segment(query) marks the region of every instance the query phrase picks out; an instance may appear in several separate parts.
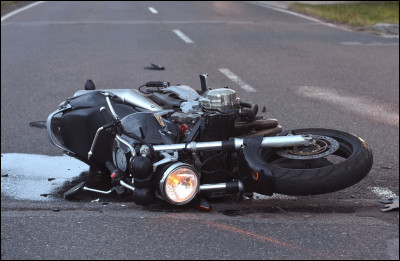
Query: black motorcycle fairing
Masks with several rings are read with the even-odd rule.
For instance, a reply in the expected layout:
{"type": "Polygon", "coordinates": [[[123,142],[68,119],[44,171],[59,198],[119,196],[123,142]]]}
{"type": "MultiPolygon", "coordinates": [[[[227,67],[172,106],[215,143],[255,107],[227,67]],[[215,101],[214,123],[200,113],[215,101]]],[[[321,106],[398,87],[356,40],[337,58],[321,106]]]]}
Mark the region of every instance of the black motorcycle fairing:
{"type": "Polygon", "coordinates": [[[238,153],[239,173],[240,179],[243,183],[246,191],[256,192],[265,195],[271,196],[273,193],[274,184],[274,180],[271,172],[260,157],[259,152],[263,138],[262,135],[261,137],[247,138],[244,139],[244,148],[240,149],[238,153]]]}
{"type": "MultiPolygon", "coordinates": [[[[102,131],[99,136],[95,147],[91,159],[87,161],[88,154],[96,132],[100,127],[107,123],[103,115],[100,111],[100,108],[105,106],[98,106],[86,108],[75,103],[74,109],[68,111],[64,113],[61,119],[61,130],[63,142],[66,147],[72,151],[74,151],[76,155],[90,165],[96,164],[97,165],[104,165],[104,162],[112,161],[112,142],[113,138],[111,134],[105,131],[102,131]],[[80,126],[80,128],[76,128],[76,126],[80,126]]],[[[136,110],[129,106],[115,103],[113,103],[113,107],[117,114],[121,117],[137,112],[136,110]]],[[[99,96],[95,95],[91,97],[101,98],[99,96]]],[[[105,100],[104,96],[100,94],[104,100],[105,100]]]]}
{"type": "Polygon", "coordinates": [[[139,112],[132,114],[128,115],[121,120],[122,125],[123,125],[125,130],[128,134],[131,133],[139,137],[144,141],[150,144],[171,144],[176,143],[179,137],[178,126],[160,118],[162,122],[163,126],[159,123],[154,114],[150,112],[139,112]]]}
{"type": "Polygon", "coordinates": [[[99,91],[93,91],[82,95],[69,98],[67,100],[71,106],[71,109],[74,110],[87,108],[100,107],[104,107],[108,108],[108,107],[105,96],[99,91]]]}

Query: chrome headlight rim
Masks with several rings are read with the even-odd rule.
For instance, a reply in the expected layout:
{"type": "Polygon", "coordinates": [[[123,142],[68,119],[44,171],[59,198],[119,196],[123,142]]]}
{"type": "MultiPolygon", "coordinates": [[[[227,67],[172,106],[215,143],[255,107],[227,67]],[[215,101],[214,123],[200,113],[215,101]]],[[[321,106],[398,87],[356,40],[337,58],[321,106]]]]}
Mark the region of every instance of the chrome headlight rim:
{"type": "Polygon", "coordinates": [[[184,205],[192,201],[199,191],[200,187],[200,173],[192,166],[186,163],[178,162],[169,166],[163,173],[159,183],[159,191],[160,191],[163,198],[168,202],[174,205],[184,205]],[[189,198],[185,200],[180,202],[172,200],[166,194],[165,189],[166,182],[168,177],[178,169],[182,169],[185,168],[189,169],[194,172],[196,179],[197,184],[193,194],[189,198]]]}

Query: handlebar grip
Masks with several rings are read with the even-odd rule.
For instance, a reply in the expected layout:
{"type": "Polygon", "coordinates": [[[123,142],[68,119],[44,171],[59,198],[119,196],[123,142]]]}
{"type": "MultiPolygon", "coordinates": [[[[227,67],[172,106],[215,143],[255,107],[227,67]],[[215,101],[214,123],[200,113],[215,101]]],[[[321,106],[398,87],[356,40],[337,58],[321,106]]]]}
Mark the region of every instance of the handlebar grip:
{"type": "Polygon", "coordinates": [[[169,86],[170,85],[169,82],[163,81],[152,81],[148,82],[144,85],[147,87],[163,87],[165,88],[169,86]]]}

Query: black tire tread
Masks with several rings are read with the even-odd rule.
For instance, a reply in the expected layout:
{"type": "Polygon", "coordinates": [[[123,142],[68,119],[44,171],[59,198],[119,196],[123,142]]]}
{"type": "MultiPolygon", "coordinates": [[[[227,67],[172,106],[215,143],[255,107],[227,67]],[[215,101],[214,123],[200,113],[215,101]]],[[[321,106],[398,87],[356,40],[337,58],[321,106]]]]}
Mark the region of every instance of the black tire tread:
{"type": "MultiPolygon", "coordinates": [[[[294,169],[290,170],[283,168],[270,165],[274,180],[274,192],[277,193],[289,195],[312,195],[328,193],[344,189],[362,180],[368,173],[372,166],[373,160],[372,151],[364,141],[349,133],[326,129],[308,129],[312,132],[322,132],[322,135],[338,135],[342,138],[351,142],[356,149],[356,154],[351,157],[347,160],[336,165],[321,168],[311,169],[294,169]]],[[[306,129],[300,131],[308,131],[306,129]]]]}

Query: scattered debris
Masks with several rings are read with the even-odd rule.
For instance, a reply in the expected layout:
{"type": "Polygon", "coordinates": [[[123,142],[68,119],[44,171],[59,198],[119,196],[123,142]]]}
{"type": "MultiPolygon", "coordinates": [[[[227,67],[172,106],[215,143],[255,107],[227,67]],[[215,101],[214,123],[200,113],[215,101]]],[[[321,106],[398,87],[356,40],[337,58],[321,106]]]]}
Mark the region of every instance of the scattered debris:
{"type": "Polygon", "coordinates": [[[165,67],[163,66],[151,63],[151,66],[147,67],[143,67],[146,69],[153,70],[165,70],[165,67]]]}
{"type": "Polygon", "coordinates": [[[392,210],[399,209],[399,197],[397,197],[393,199],[381,200],[380,202],[385,204],[385,208],[381,209],[382,212],[387,212],[392,210]],[[390,203],[387,203],[388,202],[390,203]]]}
{"type": "Polygon", "coordinates": [[[29,126],[33,127],[42,128],[46,129],[46,122],[44,121],[34,121],[36,122],[31,122],[30,121],[29,126]]]}
{"type": "Polygon", "coordinates": [[[206,199],[202,198],[198,198],[197,201],[198,201],[195,206],[196,206],[197,209],[201,211],[207,212],[211,211],[211,206],[210,204],[206,199]]]}
{"type": "Polygon", "coordinates": [[[99,202],[99,198],[96,199],[92,200],[90,201],[92,202],[99,202]]]}
{"type": "Polygon", "coordinates": [[[382,200],[381,200],[378,202],[385,204],[389,204],[393,203],[394,199],[395,198],[390,198],[382,200]]]}
{"type": "Polygon", "coordinates": [[[266,112],[266,106],[263,106],[262,112],[264,112],[262,113],[266,112]]]}

